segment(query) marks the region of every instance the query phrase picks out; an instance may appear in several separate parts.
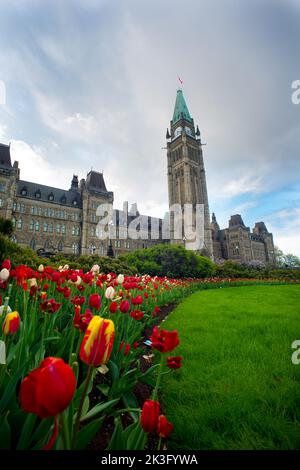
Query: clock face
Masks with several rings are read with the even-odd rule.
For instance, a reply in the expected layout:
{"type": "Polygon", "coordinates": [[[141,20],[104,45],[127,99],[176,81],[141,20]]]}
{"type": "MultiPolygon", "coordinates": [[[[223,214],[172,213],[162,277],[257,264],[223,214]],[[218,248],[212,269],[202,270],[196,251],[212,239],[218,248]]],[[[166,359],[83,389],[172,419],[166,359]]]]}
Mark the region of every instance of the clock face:
{"type": "Polygon", "coordinates": [[[183,129],[182,128],[181,126],[180,126],[176,128],[174,134],[175,137],[177,137],[182,134],[183,129]]]}
{"type": "Polygon", "coordinates": [[[192,136],[192,132],[190,128],[186,126],[185,129],[186,134],[192,136]]]}

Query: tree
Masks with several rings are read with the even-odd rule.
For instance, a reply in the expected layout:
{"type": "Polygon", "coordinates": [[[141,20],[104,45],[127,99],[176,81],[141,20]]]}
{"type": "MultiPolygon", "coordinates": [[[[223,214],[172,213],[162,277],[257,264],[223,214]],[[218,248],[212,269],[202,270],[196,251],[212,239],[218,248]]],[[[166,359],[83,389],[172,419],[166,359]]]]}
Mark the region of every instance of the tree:
{"type": "Polygon", "coordinates": [[[278,267],[282,267],[291,268],[300,267],[300,258],[290,253],[286,254],[276,246],[275,247],[275,256],[276,264],[278,267]]]}
{"type": "Polygon", "coordinates": [[[13,224],[11,220],[0,217],[0,233],[6,236],[10,237],[12,234],[14,229],[13,224]]]}

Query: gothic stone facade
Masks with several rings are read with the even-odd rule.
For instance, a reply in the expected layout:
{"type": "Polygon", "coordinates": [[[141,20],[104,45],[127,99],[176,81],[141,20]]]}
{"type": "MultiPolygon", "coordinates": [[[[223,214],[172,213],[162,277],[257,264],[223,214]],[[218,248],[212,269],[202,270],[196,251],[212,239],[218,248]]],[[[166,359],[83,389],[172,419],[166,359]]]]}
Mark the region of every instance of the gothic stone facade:
{"type": "Polygon", "coordinates": [[[0,143],[0,216],[12,220],[15,227],[13,240],[24,247],[30,247],[35,250],[50,253],[63,252],[67,254],[93,254],[106,255],[110,249],[116,257],[123,253],[140,248],[145,248],[162,241],[162,220],[140,215],[134,206],[128,213],[128,207],[121,211],[115,210],[113,214],[114,226],[110,228],[110,237],[102,240],[97,235],[97,224],[99,220],[96,211],[100,204],[113,204],[113,192],[107,191],[102,172],[90,171],[85,179],[78,182],[78,176],[73,176],[69,191],[26,181],[20,179],[20,170],[16,161],[12,166],[9,146],[0,143]],[[144,225],[138,239],[129,239],[126,235],[128,225],[137,218],[142,218],[144,225]],[[152,225],[156,228],[156,240],[150,240],[147,235],[154,232],[152,225]]]}
{"type": "Polygon", "coordinates": [[[274,265],[275,261],[274,246],[272,234],[268,232],[264,222],[256,222],[251,233],[249,227],[246,227],[240,214],[231,216],[228,227],[221,230],[213,213],[211,225],[213,244],[214,258],[216,262],[226,259],[230,259],[240,263],[248,263],[254,261],[258,261],[264,264],[269,264],[274,265]]]}

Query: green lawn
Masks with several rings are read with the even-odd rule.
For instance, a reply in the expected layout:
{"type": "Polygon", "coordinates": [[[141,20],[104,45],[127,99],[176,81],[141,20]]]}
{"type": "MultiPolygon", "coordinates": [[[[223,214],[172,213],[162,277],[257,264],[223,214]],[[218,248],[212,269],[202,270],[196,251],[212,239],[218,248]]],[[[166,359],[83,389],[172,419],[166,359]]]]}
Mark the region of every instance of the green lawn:
{"type": "Polygon", "coordinates": [[[218,289],[197,292],[180,304],[163,324],[162,328],[178,330],[181,343],[174,353],[184,356],[183,368],[164,377],[161,400],[167,417],[174,425],[175,429],[168,442],[169,449],[199,450],[204,449],[300,449],[300,365],[293,365],[291,361],[292,350],[291,345],[293,341],[300,338],[300,286],[292,285],[277,286],[252,286],[218,289]]]}

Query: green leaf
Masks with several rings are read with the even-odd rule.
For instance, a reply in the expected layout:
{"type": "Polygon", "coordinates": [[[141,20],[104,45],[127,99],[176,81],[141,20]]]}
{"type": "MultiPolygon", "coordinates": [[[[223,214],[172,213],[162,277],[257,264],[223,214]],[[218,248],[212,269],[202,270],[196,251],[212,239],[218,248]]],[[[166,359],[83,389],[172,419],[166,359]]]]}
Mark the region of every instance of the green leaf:
{"type": "Polygon", "coordinates": [[[98,388],[100,391],[104,396],[108,396],[110,389],[110,388],[108,384],[100,384],[95,388],[98,388]]]}
{"type": "Polygon", "coordinates": [[[110,360],[108,364],[112,380],[112,382],[115,382],[119,377],[119,369],[117,365],[112,361],[110,360]]]}
{"type": "Polygon", "coordinates": [[[135,428],[133,428],[127,440],[126,450],[143,450],[145,446],[146,440],[147,437],[145,432],[143,430],[139,422],[138,421],[135,428]]]}
{"type": "Polygon", "coordinates": [[[25,422],[23,426],[20,438],[18,442],[17,449],[18,450],[22,450],[30,448],[30,444],[32,440],[32,434],[36,420],[36,415],[35,415],[31,413],[27,415],[25,422]]]}
{"type": "Polygon", "coordinates": [[[0,420],[1,424],[0,425],[0,449],[10,449],[11,447],[11,431],[10,426],[8,422],[7,417],[9,413],[9,411],[7,411],[6,415],[0,420]]]}
{"type": "Polygon", "coordinates": [[[82,428],[79,432],[77,436],[77,440],[76,449],[85,449],[90,441],[92,440],[95,435],[101,427],[102,424],[104,419],[104,416],[93,421],[82,428]]]}
{"type": "Polygon", "coordinates": [[[89,409],[90,400],[89,399],[88,395],[86,395],[86,396],[83,403],[82,412],[81,416],[85,416],[87,413],[89,409]]]}
{"type": "Polygon", "coordinates": [[[116,418],[115,421],[115,426],[113,434],[111,439],[107,448],[107,450],[126,450],[126,442],[124,438],[124,434],[120,418],[116,418]]]}
{"type": "Polygon", "coordinates": [[[111,400],[107,402],[98,404],[91,409],[80,421],[80,423],[82,423],[94,417],[106,409],[111,407],[119,401],[119,397],[118,399],[111,400]]]}
{"type": "Polygon", "coordinates": [[[21,367],[19,367],[10,380],[6,386],[2,397],[0,401],[0,414],[5,410],[14,393],[15,393],[16,386],[23,373],[23,372],[26,367],[28,363],[28,359],[27,361],[23,363],[21,367]]]}
{"type": "MultiPolygon", "coordinates": [[[[126,408],[139,408],[139,406],[135,397],[135,396],[132,391],[127,391],[129,392],[124,393],[122,397],[122,399],[126,408]]],[[[139,418],[139,414],[140,413],[131,411],[129,412],[134,421],[136,422],[139,418]]]]}

